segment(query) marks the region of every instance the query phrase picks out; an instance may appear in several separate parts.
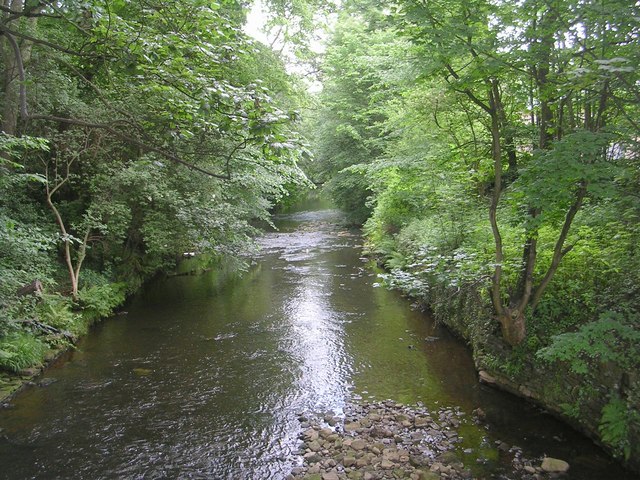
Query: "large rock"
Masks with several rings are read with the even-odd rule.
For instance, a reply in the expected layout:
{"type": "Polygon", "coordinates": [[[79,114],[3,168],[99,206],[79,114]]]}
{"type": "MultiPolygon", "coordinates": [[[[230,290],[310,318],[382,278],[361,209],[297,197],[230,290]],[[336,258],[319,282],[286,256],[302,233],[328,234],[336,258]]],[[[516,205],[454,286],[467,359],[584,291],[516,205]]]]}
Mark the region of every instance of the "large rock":
{"type": "Polygon", "coordinates": [[[361,428],[361,424],[357,422],[352,422],[344,425],[344,430],[347,432],[353,432],[360,428],[361,428]]]}
{"type": "Polygon", "coordinates": [[[419,474],[419,479],[422,480],[440,480],[441,478],[439,474],[432,472],[428,471],[420,471],[419,474]]]}
{"type": "Polygon", "coordinates": [[[323,449],[322,448],[322,447],[318,441],[312,441],[308,446],[309,449],[313,452],[318,452],[323,449]]]}
{"type": "Polygon", "coordinates": [[[392,461],[387,459],[383,459],[380,465],[381,468],[387,470],[393,469],[397,465],[392,461]]]}
{"type": "Polygon", "coordinates": [[[355,465],[357,460],[355,457],[351,456],[345,456],[342,462],[345,468],[346,467],[351,467],[355,465]]]}
{"type": "Polygon", "coordinates": [[[428,426],[431,422],[431,418],[427,417],[416,417],[415,420],[415,425],[417,428],[424,427],[428,426]]]}
{"type": "Polygon", "coordinates": [[[351,444],[351,448],[357,451],[363,450],[366,446],[366,444],[365,440],[361,439],[355,439],[351,444]]]}
{"type": "Polygon", "coordinates": [[[496,378],[491,375],[487,372],[483,370],[479,370],[479,380],[483,383],[490,385],[495,385],[497,382],[496,378]]]}
{"type": "Polygon", "coordinates": [[[322,428],[324,429],[320,430],[319,434],[321,437],[326,439],[328,437],[334,434],[336,432],[332,429],[330,428],[322,428]]]}
{"type": "Polygon", "coordinates": [[[338,472],[332,471],[328,472],[326,472],[322,474],[322,480],[339,480],[339,477],[337,473],[338,472]]]}
{"type": "Polygon", "coordinates": [[[542,470],[548,473],[563,473],[569,471],[569,464],[565,461],[549,457],[544,457],[543,461],[541,466],[542,470]]]}
{"type": "Polygon", "coordinates": [[[303,434],[303,438],[308,441],[313,441],[318,439],[319,437],[319,432],[312,428],[306,430],[303,434]]]}
{"type": "Polygon", "coordinates": [[[304,459],[307,463],[311,464],[319,462],[322,458],[321,454],[317,452],[309,452],[304,454],[304,459]]]}

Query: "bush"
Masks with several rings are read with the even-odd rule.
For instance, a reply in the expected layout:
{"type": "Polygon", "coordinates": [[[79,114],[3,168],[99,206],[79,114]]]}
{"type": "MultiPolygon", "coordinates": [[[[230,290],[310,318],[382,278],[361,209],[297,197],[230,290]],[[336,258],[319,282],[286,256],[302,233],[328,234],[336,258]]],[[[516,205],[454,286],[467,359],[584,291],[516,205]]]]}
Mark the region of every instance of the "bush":
{"type": "Polygon", "coordinates": [[[112,314],[115,308],[122,304],[126,297],[126,285],[122,283],[113,283],[115,284],[99,285],[81,289],[79,293],[79,303],[92,319],[106,317],[112,314]]]}
{"type": "Polygon", "coordinates": [[[638,409],[638,398],[640,394],[640,385],[634,380],[625,380],[640,370],[640,332],[637,328],[639,319],[637,315],[614,312],[605,312],[600,316],[599,320],[585,324],[575,332],[554,336],[551,345],[538,351],[538,357],[549,362],[566,362],[571,370],[585,379],[581,389],[584,397],[589,392],[589,388],[601,379],[603,370],[615,376],[622,374],[622,379],[617,392],[612,392],[610,400],[602,409],[599,429],[604,442],[612,447],[620,457],[629,458],[633,443],[632,428],[640,425],[640,413],[638,409]]]}
{"type": "Polygon", "coordinates": [[[550,346],[542,349],[538,352],[538,356],[546,360],[555,361],[568,361],[572,371],[578,374],[586,375],[593,371],[598,363],[611,362],[616,364],[627,371],[640,369],[640,333],[637,329],[638,316],[628,316],[615,312],[605,312],[598,321],[589,323],[581,327],[578,331],[555,336],[550,346]]]}
{"type": "Polygon", "coordinates": [[[0,368],[17,372],[21,370],[41,363],[48,348],[44,342],[28,333],[24,332],[14,332],[0,340],[0,368]]]}

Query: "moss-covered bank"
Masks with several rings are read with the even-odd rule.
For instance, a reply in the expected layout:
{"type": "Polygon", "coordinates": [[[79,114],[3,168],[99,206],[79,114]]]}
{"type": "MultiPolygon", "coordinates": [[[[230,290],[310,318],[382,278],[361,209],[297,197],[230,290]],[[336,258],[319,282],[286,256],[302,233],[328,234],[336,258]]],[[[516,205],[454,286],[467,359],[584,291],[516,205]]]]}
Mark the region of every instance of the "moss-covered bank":
{"type": "Polygon", "coordinates": [[[0,403],[4,402],[25,384],[34,380],[44,368],[69,349],[74,347],[79,338],[87,333],[92,325],[110,315],[125,302],[128,291],[124,283],[106,283],[83,290],[77,300],[57,294],[46,293],[38,289],[22,300],[20,308],[24,315],[22,320],[13,319],[0,339],[0,403]]]}

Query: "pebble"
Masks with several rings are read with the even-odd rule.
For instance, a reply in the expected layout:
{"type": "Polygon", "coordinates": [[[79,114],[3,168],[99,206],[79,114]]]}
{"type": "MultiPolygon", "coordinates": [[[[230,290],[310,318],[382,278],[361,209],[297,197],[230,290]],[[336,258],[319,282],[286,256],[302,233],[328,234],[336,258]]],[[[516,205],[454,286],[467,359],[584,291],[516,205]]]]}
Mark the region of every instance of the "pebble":
{"type": "MultiPolygon", "coordinates": [[[[441,479],[460,480],[474,478],[472,473],[463,464],[459,445],[462,440],[457,431],[465,421],[461,412],[456,409],[441,409],[437,411],[430,411],[422,405],[408,406],[391,401],[354,404],[346,406],[344,419],[328,414],[318,418],[305,414],[299,415],[306,420],[299,437],[303,443],[299,451],[303,465],[292,468],[287,480],[384,480],[388,479],[407,480],[430,480],[441,479]]],[[[508,472],[508,478],[526,480],[559,478],[557,473],[569,468],[566,462],[559,461],[551,467],[549,461],[543,466],[535,468],[531,460],[523,458],[521,449],[498,440],[495,444],[501,455],[512,459],[513,472],[508,472]]],[[[472,413],[474,418],[483,416],[477,410],[472,413]]],[[[471,449],[465,449],[464,453],[472,453],[471,449]]],[[[477,463],[485,463],[480,458],[477,463]]]]}

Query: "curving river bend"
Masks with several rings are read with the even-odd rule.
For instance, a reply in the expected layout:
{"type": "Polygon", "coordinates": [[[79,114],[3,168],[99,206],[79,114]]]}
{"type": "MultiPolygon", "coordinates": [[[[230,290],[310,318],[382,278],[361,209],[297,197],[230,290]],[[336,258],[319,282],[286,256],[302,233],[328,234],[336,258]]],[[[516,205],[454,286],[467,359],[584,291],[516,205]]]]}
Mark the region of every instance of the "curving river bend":
{"type": "Polygon", "coordinates": [[[359,234],[342,227],[339,212],[303,204],[299,212],[277,217],[278,230],[260,239],[261,249],[248,272],[241,275],[224,267],[200,276],[177,276],[150,284],[127,306],[128,313],[102,323],[73,351],[46,372],[41,385],[27,389],[14,399],[11,408],[0,410],[0,479],[47,478],[109,479],[122,478],[284,479],[295,463],[300,412],[341,412],[346,402],[360,398],[391,399],[407,403],[423,402],[427,407],[456,406],[469,413],[480,405],[487,414],[488,430],[469,423],[461,432],[465,438],[460,454],[481,479],[500,474],[509,479],[508,465],[495,448],[497,439],[522,448],[531,457],[544,453],[570,461],[572,479],[632,478],[585,439],[539,411],[507,395],[479,385],[468,350],[395,293],[376,287],[376,274],[361,256],[359,234]]]}

